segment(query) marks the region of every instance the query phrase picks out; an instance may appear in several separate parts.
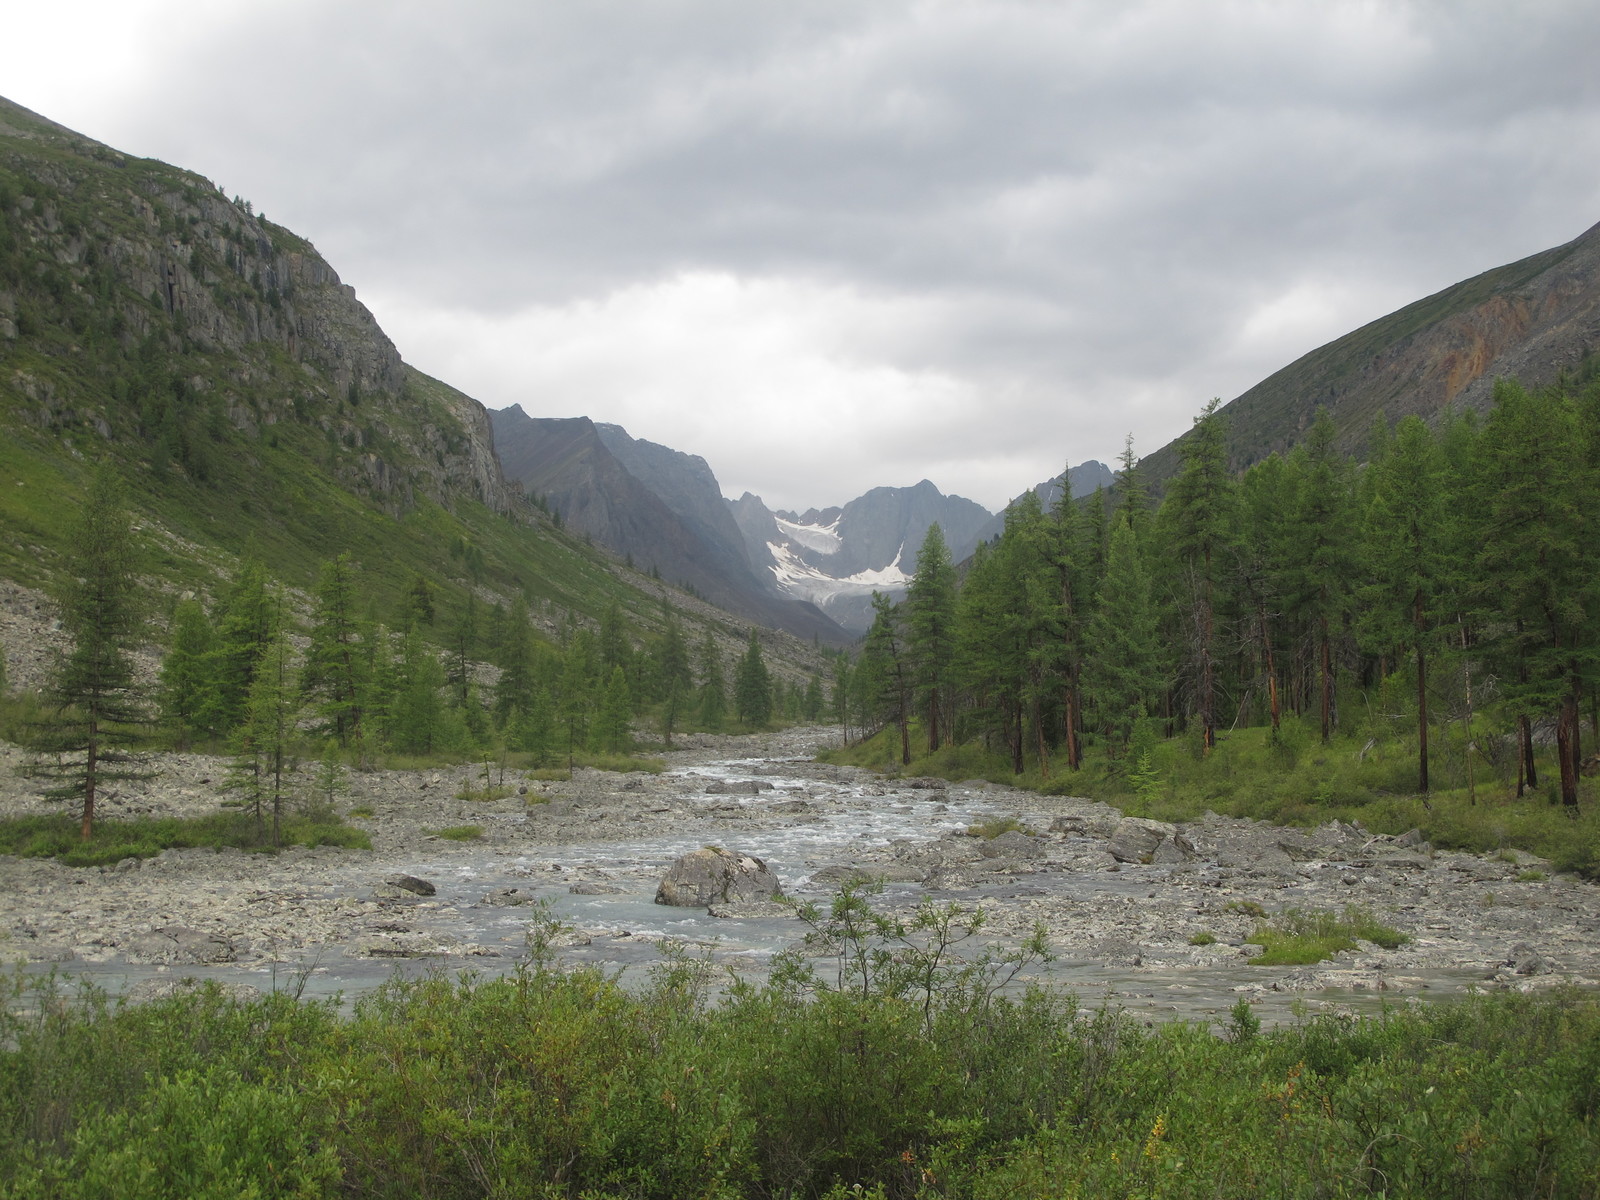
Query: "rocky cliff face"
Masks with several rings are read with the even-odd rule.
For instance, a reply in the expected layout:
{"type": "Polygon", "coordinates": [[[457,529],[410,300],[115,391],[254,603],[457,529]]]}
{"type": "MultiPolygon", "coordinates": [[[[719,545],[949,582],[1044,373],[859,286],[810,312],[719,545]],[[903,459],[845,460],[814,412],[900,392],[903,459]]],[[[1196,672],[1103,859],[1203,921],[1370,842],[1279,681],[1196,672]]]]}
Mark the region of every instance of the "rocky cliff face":
{"type": "Polygon", "coordinates": [[[184,422],[220,420],[253,438],[286,421],[313,424],[343,451],[334,464],[343,481],[396,513],[411,506],[419,493],[443,502],[465,495],[503,512],[514,502],[495,461],[486,413],[475,401],[408,368],[369,311],[309,242],[270,222],[197,175],[155,161],[132,159],[0,99],[0,400],[13,415],[43,430],[92,430],[101,437],[154,439],[164,432],[179,443],[194,432],[184,422]],[[167,364],[184,363],[179,379],[168,379],[167,364]]]}
{"type": "Polygon", "coordinates": [[[584,535],[670,583],[687,585],[714,604],[802,637],[815,636],[830,643],[843,641],[843,631],[816,609],[766,587],[751,570],[737,526],[727,511],[714,476],[703,459],[630,437],[620,426],[596,424],[588,418],[533,418],[516,405],[491,414],[495,441],[507,476],[547,504],[569,530],[584,535]]]}
{"type": "Polygon", "coordinates": [[[928,480],[909,488],[877,487],[843,506],[801,513],[769,511],[759,498],[748,494],[730,505],[753,563],[764,568],[780,592],[814,603],[842,626],[854,633],[862,633],[872,624],[871,595],[877,591],[899,599],[915,570],[916,557],[931,525],[938,523],[955,559],[969,555],[993,516],[978,504],[957,496],[946,496],[928,480]]]}
{"type": "MultiPolygon", "coordinates": [[[[1089,460],[1071,468],[1062,475],[1041,482],[1031,489],[1038,498],[1045,511],[1049,511],[1060,501],[1064,482],[1071,497],[1078,499],[1091,495],[1098,489],[1111,487],[1115,481],[1115,474],[1110,468],[1096,460],[1089,460]]],[[[993,518],[982,530],[978,541],[989,541],[999,536],[1004,530],[1005,510],[993,518]]]]}
{"type": "MultiPolygon", "coordinates": [[[[1600,228],[1598,224],[1573,241],[1474,277],[1414,303],[1315,350],[1266,379],[1226,405],[1232,461],[1240,469],[1300,442],[1321,407],[1326,407],[1337,424],[1339,449],[1360,455],[1373,421],[1381,415],[1392,422],[1412,413],[1431,420],[1448,408],[1484,410],[1491,406],[1494,380],[1514,377],[1530,388],[1552,383],[1562,371],[1574,371],[1600,348],[1600,228]]],[[[1150,479],[1158,486],[1178,470],[1177,441],[1143,460],[1150,479]]]]}

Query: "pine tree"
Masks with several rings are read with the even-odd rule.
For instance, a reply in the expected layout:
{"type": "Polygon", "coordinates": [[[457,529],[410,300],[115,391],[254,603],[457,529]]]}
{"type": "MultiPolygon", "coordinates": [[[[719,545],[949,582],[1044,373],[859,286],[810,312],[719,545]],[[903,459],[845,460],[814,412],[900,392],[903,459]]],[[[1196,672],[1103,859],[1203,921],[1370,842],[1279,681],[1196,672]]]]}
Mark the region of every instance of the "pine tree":
{"type": "Polygon", "coordinates": [[[907,635],[906,655],[909,662],[919,708],[925,721],[928,753],[937,752],[951,725],[950,708],[955,661],[955,573],[941,528],[937,523],[930,526],[917,556],[916,574],[908,589],[905,604],[907,635]]]}
{"type": "Polygon", "coordinates": [[[734,683],[734,709],[736,719],[750,728],[758,728],[767,724],[772,714],[772,696],[770,675],[764,661],[756,629],[752,626],[746,651],[739,661],[734,683]]]}
{"type": "Polygon", "coordinates": [[[680,720],[684,706],[693,686],[687,645],[676,621],[669,612],[653,656],[653,675],[661,707],[661,725],[666,748],[672,749],[672,736],[680,720]]]}
{"type": "Polygon", "coordinates": [[[126,749],[132,739],[126,727],[146,719],[129,652],[144,628],[137,582],[137,545],[119,481],[104,467],[95,476],[71,539],[71,575],[60,588],[58,599],[61,626],[69,646],[45,692],[56,717],[40,727],[34,748],[54,758],[40,761],[38,773],[58,783],[44,792],[48,798],[78,801],[81,805],[81,839],[92,838],[96,799],[103,783],[144,777],[133,769],[140,759],[126,749]]]}

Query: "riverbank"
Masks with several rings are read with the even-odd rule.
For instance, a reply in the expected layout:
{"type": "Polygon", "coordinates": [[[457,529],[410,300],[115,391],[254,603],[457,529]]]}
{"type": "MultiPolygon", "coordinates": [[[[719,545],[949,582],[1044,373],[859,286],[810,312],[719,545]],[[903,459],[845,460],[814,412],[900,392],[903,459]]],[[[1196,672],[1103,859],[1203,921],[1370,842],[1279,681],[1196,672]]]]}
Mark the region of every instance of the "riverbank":
{"type": "MultiPolygon", "coordinates": [[[[568,952],[580,962],[647,963],[662,939],[686,938],[737,969],[758,972],[773,950],[798,943],[805,927],[770,911],[709,917],[649,905],[661,873],[676,855],[709,843],[765,857],[794,897],[823,899],[849,879],[885,881],[877,906],[904,914],[928,899],[984,909],[985,935],[1003,950],[1041,926],[1056,962],[1042,978],[1177,1016],[1226,1009],[1238,996],[1265,1001],[1442,995],[1473,988],[1535,990],[1563,981],[1600,987],[1600,890],[1521,853],[1494,857],[1437,851],[1414,838],[1381,837],[1339,822],[1303,831],[1214,816],[1176,826],[1129,819],[1106,804],[1023,792],[979,781],[893,780],[808,757],[837,731],[812,729],[757,736],[684,738],[662,774],[577,771],[571,781],[539,782],[508,774],[509,796],[488,802],[465,799],[481,768],[355,773],[339,806],[370,834],[373,850],[291,849],[276,855],[186,849],[104,868],[68,868],[51,861],[0,858],[0,885],[9,900],[0,922],[0,957],[92,972],[115,983],[190,972],[256,986],[294,968],[320,972],[327,988],[369,986],[396,960],[507,970],[525,954],[526,900],[550,900],[573,925],[568,952]],[[1367,942],[1315,966],[1250,967],[1261,920],[1283,911],[1338,912],[1362,908],[1409,939],[1391,950],[1367,942]],[[435,892],[422,896],[385,881],[403,874],[429,881],[435,892]],[[437,831],[476,825],[481,836],[457,843],[437,831]]],[[[224,761],[197,755],[163,755],[157,779],[124,787],[104,802],[103,815],[190,815],[215,810],[224,761]]],[[[23,752],[0,746],[0,813],[48,812],[17,772],[23,752]]]]}

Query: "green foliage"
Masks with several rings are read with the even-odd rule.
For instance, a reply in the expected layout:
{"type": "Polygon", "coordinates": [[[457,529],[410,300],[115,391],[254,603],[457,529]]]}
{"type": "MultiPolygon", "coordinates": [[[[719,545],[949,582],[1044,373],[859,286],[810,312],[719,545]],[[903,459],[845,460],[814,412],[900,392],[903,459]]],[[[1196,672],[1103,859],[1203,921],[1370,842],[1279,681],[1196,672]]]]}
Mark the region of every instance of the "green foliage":
{"type": "Polygon", "coordinates": [[[772,716],[772,681],[764,660],[757,631],[752,626],[746,650],[738,664],[735,675],[733,705],[735,718],[747,727],[758,728],[765,726],[772,716]]]}
{"type": "Polygon", "coordinates": [[[1305,965],[1325,960],[1341,952],[1356,949],[1356,939],[1368,940],[1386,949],[1393,949],[1410,940],[1408,936],[1378,922],[1370,912],[1351,906],[1342,916],[1326,912],[1306,912],[1296,909],[1286,910],[1255,930],[1248,940],[1263,947],[1263,953],[1250,960],[1252,965],[1305,965]]]}
{"type": "Polygon", "coordinates": [[[463,825],[443,828],[430,831],[434,836],[448,840],[464,842],[479,840],[483,834],[483,827],[476,825],[463,825]]]}
{"type": "Polygon", "coordinates": [[[737,985],[721,1004],[707,1005],[704,960],[668,953],[636,996],[595,972],[556,969],[547,914],[531,922],[529,967],[507,978],[396,980],[357,1002],[352,1013],[279,995],[235,1005],[213,989],[137,1007],[114,1006],[92,993],[74,999],[21,976],[0,1012],[0,1190],[9,1195],[389,1196],[570,1195],[650,1198],[812,1196],[1331,1196],[1588,1195],[1600,1149],[1600,1007],[1579,992],[1484,997],[1360,1018],[1330,1015],[1267,1030],[1245,1001],[1235,1004],[1220,1032],[1182,1022],[1153,1028],[1036,992],[1014,999],[988,990],[996,975],[965,958],[973,914],[931,907],[908,922],[885,921],[858,892],[810,916],[835,965],[819,975],[790,961],[769,986],[737,985]]]}
{"type": "MultiPolygon", "coordinates": [[[[54,815],[0,819],[0,852],[25,857],[56,858],[69,867],[113,865],[128,857],[151,858],[168,849],[232,847],[251,850],[271,848],[252,816],[235,810],[194,818],[142,818],[98,822],[89,842],[82,841],[75,821],[54,815]]],[[[289,813],[283,821],[279,845],[329,846],[372,849],[367,834],[325,815],[305,816],[289,813]]]]}
{"type": "Polygon", "coordinates": [[[991,840],[1007,832],[1030,832],[1015,816],[996,816],[968,827],[967,831],[969,835],[991,840]]]}
{"type": "Polygon", "coordinates": [[[1217,940],[1216,936],[1211,932],[1202,930],[1195,933],[1189,939],[1189,945],[1200,947],[1216,944],[1217,940]]]}

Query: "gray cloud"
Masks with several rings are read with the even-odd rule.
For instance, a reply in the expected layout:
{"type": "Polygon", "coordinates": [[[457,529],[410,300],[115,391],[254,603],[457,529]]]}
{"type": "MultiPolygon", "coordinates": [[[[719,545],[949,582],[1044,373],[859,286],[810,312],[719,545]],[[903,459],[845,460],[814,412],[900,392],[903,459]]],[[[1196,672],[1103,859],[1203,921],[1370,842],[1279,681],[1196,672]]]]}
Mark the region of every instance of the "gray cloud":
{"type": "MultiPolygon", "coordinates": [[[[1210,395],[1231,396],[1315,345],[1454,280],[1575,236],[1600,215],[1600,92],[1590,60],[1600,16],[1590,3],[1083,3],[559,3],[433,5],[330,0],[290,6],[228,5],[187,20],[122,21],[102,72],[51,75],[47,52],[15,98],[111,143],[200,169],[314,241],[370,301],[409,359],[495,404],[622,421],[635,433],[707,456],[730,492],[749,487],[786,506],[836,503],[879,483],[935,482],[993,506],[1071,457],[1112,457],[1129,428],[1147,450],[1177,434],[1210,395]]],[[[61,17],[61,59],[93,62],[93,26],[77,12],[61,17]]]]}

